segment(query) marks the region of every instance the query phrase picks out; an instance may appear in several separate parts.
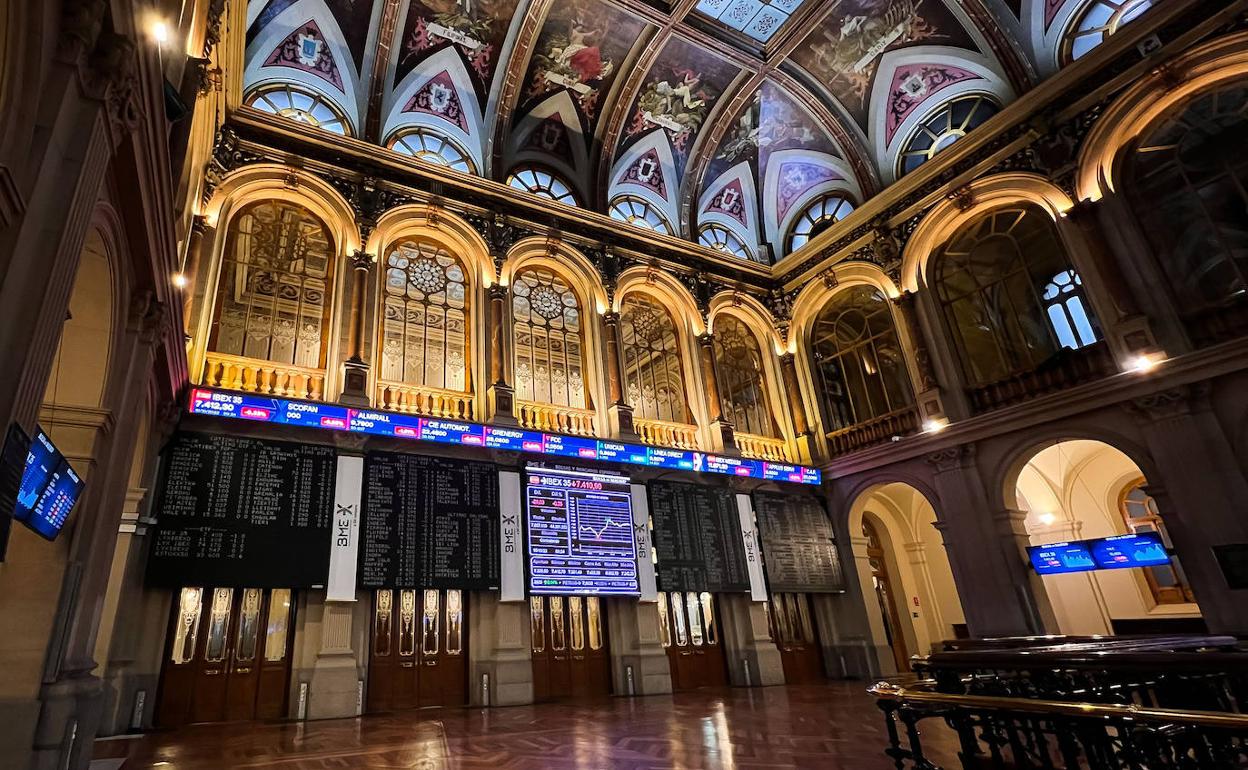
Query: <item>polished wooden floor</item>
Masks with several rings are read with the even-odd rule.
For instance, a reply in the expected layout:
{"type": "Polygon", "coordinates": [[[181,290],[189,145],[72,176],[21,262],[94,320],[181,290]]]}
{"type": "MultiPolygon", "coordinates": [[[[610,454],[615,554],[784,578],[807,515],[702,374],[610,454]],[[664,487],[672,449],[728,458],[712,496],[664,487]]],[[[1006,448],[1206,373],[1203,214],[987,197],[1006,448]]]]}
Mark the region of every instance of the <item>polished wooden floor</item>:
{"type": "MultiPolygon", "coordinates": [[[[109,755],[117,756],[115,744],[126,744],[124,769],[280,768],[287,770],[382,768],[528,770],[701,768],[859,770],[885,770],[894,766],[881,753],[885,744],[882,717],[860,682],[836,682],[823,685],[718,690],[570,704],[550,704],[492,709],[440,709],[303,723],[204,725],[153,733],[136,740],[111,742],[109,755]]],[[[945,767],[956,767],[954,737],[948,732],[924,736],[931,758],[945,767]]]]}

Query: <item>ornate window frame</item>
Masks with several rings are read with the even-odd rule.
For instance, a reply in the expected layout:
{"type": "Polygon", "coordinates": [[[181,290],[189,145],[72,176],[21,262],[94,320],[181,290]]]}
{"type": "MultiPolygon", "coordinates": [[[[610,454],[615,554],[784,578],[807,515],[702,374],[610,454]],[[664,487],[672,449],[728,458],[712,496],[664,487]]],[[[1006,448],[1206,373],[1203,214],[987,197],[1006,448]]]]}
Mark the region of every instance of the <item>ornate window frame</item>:
{"type": "Polygon", "coordinates": [[[387,148],[399,154],[468,174],[478,174],[475,163],[466,150],[448,136],[425,126],[414,126],[395,132],[387,143],[387,148]]]}
{"type": "Polygon", "coordinates": [[[552,171],[538,165],[521,165],[513,169],[508,175],[506,183],[509,187],[569,206],[578,207],[580,204],[570,184],[552,171]]]}
{"type": "Polygon", "coordinates": [[[352,128],[344,110],[328,97],[312,89],[288,81],[261,85],[249,91],[243,103],[256,110],[317,128],[331,133],[349,137],[353,135],[352,128]]]}
{"type": "Polygon", "coordinates": [[[985,93],[975,92],[960,95],[941,103],[919,122],[906,139],[897,155],[895,174],[898,179],[913,171],[999,112],[1001,108],[995,97],[985,93]],[[911,164],[907,161],[912,159],[918,161],[911,164]]]}

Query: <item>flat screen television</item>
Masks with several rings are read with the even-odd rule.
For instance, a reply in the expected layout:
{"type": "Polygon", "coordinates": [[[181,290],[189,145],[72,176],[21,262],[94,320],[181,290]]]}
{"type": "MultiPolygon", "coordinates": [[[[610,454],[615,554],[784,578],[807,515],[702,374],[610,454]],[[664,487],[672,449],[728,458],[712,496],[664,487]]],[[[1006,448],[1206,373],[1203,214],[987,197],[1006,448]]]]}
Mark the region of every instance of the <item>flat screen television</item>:
{"type": "Polygon", "coordinates": [[[1114,569],[1168,565],[1171,559],[1166,547],[1159,533],[1146,531],[1131,534],[1102,538],[1090,541],[1089,545],[1092,556],[1100,569],[1114,569]]]}
{"type": "Polygon", "coordinates": [[[526,470],[525,514],[529,588],[531,595],[640,595],[633,524],[630,479],[619,474],[587,469],[552,469],[530,465],[526,470]]]}
{"type": "Polygon", "coordinates": [[[38,534],[50,541],[60,533],[81,493],[84,483],[43,430],[38,429],[30,447],[19,488],[14,517],[38,534]]]}
{"type": "Polygon", "coordinates": [[[1060,574],[1094,570],[1098,568],[1089,548],[1087,541],[1075,541],[1031,546],[1027,549],[1030,562],[1037,573],[1041,575],[1060,574]]]}

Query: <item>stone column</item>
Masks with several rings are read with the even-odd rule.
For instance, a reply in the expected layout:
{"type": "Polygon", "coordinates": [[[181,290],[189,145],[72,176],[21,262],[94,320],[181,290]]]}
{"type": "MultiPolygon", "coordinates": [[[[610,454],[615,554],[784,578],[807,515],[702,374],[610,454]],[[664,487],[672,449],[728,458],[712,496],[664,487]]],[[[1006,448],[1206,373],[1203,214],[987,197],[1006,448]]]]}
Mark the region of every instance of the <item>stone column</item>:
{"type": "Polygon", "coordinates": [[[905,292],[892,300],[896,315],[912,350],[912,370],[916,387],[915,398],[921,422],[930,420],[941,421],[946,420],[947,416],[942,400],[939,386],[933,367],[929,346],[918,321],[916,309],[916,295],[911,292],[905,292]]]}
{"type": "Polygon", "coordinates": [[[613,311],[608,311],[602,315],[603,332],[607,365],[607,376],[610,403],[609,414],[612,424],[612,434],[624,439],[636,439],[637,435],[634,429],[632,407],[624,401],[623,382],[619,336],[619,314],[613,311]]]}
{"type": "Polygon", "coordinates": [[[712,449],[716,451],[735,451],[734,425],[724,415],[714,356],[714,336],[708,332],[698,336],[700,365],[703,376],[712,435],[712,449]]]}
{"type": "Polygon", "coordinates": [[[529,622],[529,606],[527,602],[499,602],[497,592],[480,592],[473,595],[469,613],[469,698],[472,705],[508,706],[533,703],[534,689],[529,622]],[[484,695],[483,676],[488,676],[489,696],[487,705],[484,695]]]}
{"type": "Polygon", "coordinates": [[[934,471],[934,483],[939,500],[934,502],[938,520],[934,525],[941,532],[970,633],[976,637],[1029,635],[1056,632],[1056,621],[1043,588],[1037,585],[1038,577],[1029,569],[1022,548],[1029,542],[1021,523],[1026,513],[1019,511],[993,511],[975,461],[974,444],[946,448],[928,456],[934,471]]]}
{"type": "Polygon", "coordinates": [[[193,217],[188,239],[184,263],[181,273],[184,283],[182,288],[183,304],[183,329],[189,342],[198,326],[196,315],[202,304],[211,307],[211,303],[205,301],[206,285],[200,274],[204,264],[203,254],[205,241],[210,244],[214,242],[216,229],[208,225],[207,218],[201,214],[193,217]]]}
{"type": "MultiPolygon", "coordinates": [[[[308,680],[309,685],[307,718],[315,719],[356,716],[360,673],[353,644],[353,617],[357,605],[349,602],[326,602],[322,591],[308,598],[308,613],[314,620],[319,608],[320,622],[319,646],[311,667],[308,680]]],[[[297,707],[296,698],[292,697],[292,715],[297,707]]],[[[292,676],[292,686],[297,688],[297,678],[292,676]]]]}
{"type": "Polygon", "coordinates": [[[374,262],[373,256],[362,251],[357,251],[351,256],[352,274],[348,331],[349,357],[344,366],[344,381],[340,402],[367,408],[371,403],[368,385],[369,365],[364,358],[365,352],[364,337],[368,279],[374,262]]]}
{"type": "Polygon", "coordinates": [[[628,671],[632,670],[632,694],[641,695],[672,693],[672,682],[668,656],[659,638],[659,617],[656,603],[644,603],[631,599],[607,598],[608,626],[614,692],[624,695],[630,694],[628,671]]]}
{"type": "Polygon", "coordinates": [[[785,678],[779,649],[771,638],[765,609],[761,602],[752,602],[748,594],[721,594],[716,597],[720,616],[719,623],[722,636],[721,642],[728,668],[730,683],[735,686],[764,686],[784,684],[785,678]]]}
{"type": "Polygon", "coordinates": [[[792,353],[785,353],[780,356],[781,373],[787,401],[793,420],[795,439],[796,461],[800,463],[813,463],[813,436],[807,409],[799,385],[796,368],[796,356],[792,353]]]}
{"type": "Polygon", "coordinates": [[[505,425],[517,425],[514,404],[514,389],[507,381],[507,369],[510,358],[510,338],[507,327],[507,302],[510,296],[509,287],[497,283],[490,286],[487,290],[489,305],[489,397],[490,406],[489,419],[496,424],[505,425]]]}
{"type": "Polygon", "coordinates": [[[1248,544],[1248,518],[1244,513],[1244,501],[1248,499],[1248,485],[1224,430],[1208,403],[1208,382],[1168,390],[1135,400],[1129,407],[1141,428],[1160,477],[1146,479],[1210,632],[1248,636],[1248,589],[1230,590],[1214,553],[1217,546],[1248,544]]]}

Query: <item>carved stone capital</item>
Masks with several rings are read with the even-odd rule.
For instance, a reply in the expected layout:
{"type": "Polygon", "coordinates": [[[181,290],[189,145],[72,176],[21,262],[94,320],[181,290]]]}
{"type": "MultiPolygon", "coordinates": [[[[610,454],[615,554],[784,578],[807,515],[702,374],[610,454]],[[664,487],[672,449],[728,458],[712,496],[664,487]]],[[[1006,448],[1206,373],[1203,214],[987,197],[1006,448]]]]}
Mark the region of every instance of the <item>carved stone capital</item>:
{"type": "Polygon", "coordinates": [[[963,444],[944,448],[928,454],[925,459],[939,473],[965,468],[973,461],[976,453],[976,448],[974,444],[963,444]]]}
{"type": "Polygon", "coordinates": [[[361,250],[356,250],[351,257],[351,264],[353,270],[366,273],[370,271],[376,262],[375,256],[361,250]]]}
{"type": "Polygon", "coordinates": [[[508,286],[500,283],[493,283],[486,290],[488,299],[492,301],[496,300],[502,302],[506,301],[510,294],[510,290],[508,286]]]}
{"type": "Polygon", "coordinates": [[[1211,387],[1209,382],[1201,382],[1156,392],[1134,399],[1125,406],[1136,419],[1145,422],[1158,422],[1190,414],[1208,406],[1208,397],[1211,387]]]}

